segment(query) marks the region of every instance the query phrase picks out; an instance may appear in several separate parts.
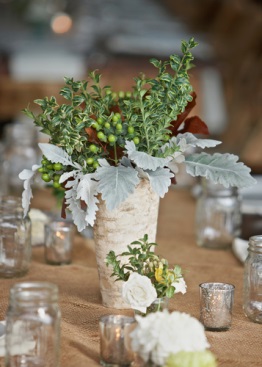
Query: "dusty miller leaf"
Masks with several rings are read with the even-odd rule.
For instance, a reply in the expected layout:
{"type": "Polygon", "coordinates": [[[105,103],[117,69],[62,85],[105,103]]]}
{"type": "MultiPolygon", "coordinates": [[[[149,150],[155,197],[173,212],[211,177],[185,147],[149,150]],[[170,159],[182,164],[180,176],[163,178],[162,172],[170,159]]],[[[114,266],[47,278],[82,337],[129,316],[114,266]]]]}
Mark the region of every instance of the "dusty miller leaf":
{"type": "Polygon", "coordinates": [[[162,198],[163,198],[165,194],[166,194],[171,183],[171,178],[174,177],[174,174],[170,172],[170,170],[166,168],[159,168],[154,171],[150,171],[146,170],[145,172],[148,176],[152,188],[155,192],[158,195],[162,198]]]}
{"type": "Polygon", "coordinates": [[[98,159],[98,162],[101,167],[110,167],[110,165],[106,159],[98,159]]]}
{"type": "Polygon", "coordinates": [[[70,156],[61,148],[55,145],[50,144],[46,143],[39,143],[39,146],[43,154],[47,159],[53,163],[60,163],[66,166],[68,165],[76,168],[81,169],[81,167],[78,163],[72,162],[72,160],[70,156]]]}
{"type": "Polygon", "coordinates": [[[163,167],[167,165],[171,158],[169,157],[164,158],[154,157],[144,152],[137,151],[135,145],[133,141],[126,141],[125,147],[127,150],[128,158],[134,162],[137,166],[143,169],[148,169],[153,171],[160,167],[163,167]]]}
{"type": "Polygon", "coordinates": [[[203,152],[199,154],[193,154],[190,156],[186,157],[186,171],[192,176],[201,176],[205,177],[209,179],[215,183],[220,183],[226,187],[233,186],[240,188],[247,187],[254,185],[256,181],[250,174],[250,169],[241,162],[237,162],[238,160],[238,156],[232,154],[226,153],[224,154],[216,153],[212,155],[203,152]]]}
{"type": "Polygon", "coordinates": [[[81,200],[84,201],[87,206],[85,221],[93,227],[96,216],[96,212],[98,208],[97,204],[99,201],[96,195],[98,194],[97,189],[98,185],[97,181],[93,180],[94,175],[92,174],[87,174],[82,176],[77,187],[77,194],[76,198],[81,200]]]}
{"type": "Polygon", "coordinates": [[[28,212],[31,200],[33,196],[31,186],[32,184],[38,169],[42,166],[38,165],[34,165],[33,164],[32,169],[33,170],[25,169],[21,172],[20,171],[19,178],[24,181],[24,185],[23,183],[24,189],[22,195],[22,206],[24,210],[24,215],[26,216],[28,212]]]}
{"type": "Polygon", "coordinates": [[[192,133],[185,133],[181,134],[178,134],[177,137],[177,144],[179,144],[179,141],[183,139],[185,139],[187,145],[191,146],[192,147],[199,147],[203,149],[206,148],[211,148],[221,144],[221,142],[216,140],[210,139],[199,139],[195,137],[192,133]]]}
{"type": "Polygon", "coordinates": [[[132,165],[130,159],[129,159],[125,156],[123,156],[120,162],[123,166],[128,167],[132,167],[132,165]]]}
{"type": "Polygon", "coordinates": [[[178,165],[184,163],[185,159],[185,157],[182,153],[178,152],[176,152],[173,156],[174,159],[168,163],[168,168],[175,174],[179,172],[179,170],[178,165]]]}
{"type": "Polygon", "coordinates": [[[139,182],[138,174],[137,174],[136,170],[130,167],[125,167],[121,165],[116,167],[111,166],[105,167],[98,167],[96,173],[96,177],[99,181],[98,186],[98,190],[102,195],[102,199],[105,200],[108,210],[112,210],[119,206],[119,204],[126,200],[130,194],[134,192],[136,186],[139,182]]]}
{"type": "Polygon", "coordinates": [[[83,231],[86,227],[87,224],[85,220],[86,214],[86,213],[81,207],[81,203],[79,199],[77,199],[77,189],[79,182],[79,178],[75,178],[74,180],[71,180],[67,182],[66,186],[67,190],[65,192],[65,205],[66,203],[68,209],[71,211],[73,220],[79,232],[83,231]]]}
{"type": "Polygon", "coordinates": [[[72,177],[75,178],[78,173],[79,175],[80,171],[78,170],[74,170],[72,171],[63,173],[60,177],[59,182],[59,183],[63,183],[68,180],[68,179],[72,177]]]}

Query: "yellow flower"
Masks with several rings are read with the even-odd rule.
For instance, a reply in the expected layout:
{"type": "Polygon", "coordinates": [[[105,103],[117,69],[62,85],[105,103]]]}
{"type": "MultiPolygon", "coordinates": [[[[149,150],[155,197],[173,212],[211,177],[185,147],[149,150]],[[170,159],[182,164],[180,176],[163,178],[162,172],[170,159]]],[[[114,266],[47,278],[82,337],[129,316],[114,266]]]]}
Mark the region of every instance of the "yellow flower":
{"type": "Polygon", "coordinates": [[[164,280],[162,276],[163,272],[163,268],[156,268],[155,271],[155,277],[158,283],[163,283],[163,279],[164,280]]]}

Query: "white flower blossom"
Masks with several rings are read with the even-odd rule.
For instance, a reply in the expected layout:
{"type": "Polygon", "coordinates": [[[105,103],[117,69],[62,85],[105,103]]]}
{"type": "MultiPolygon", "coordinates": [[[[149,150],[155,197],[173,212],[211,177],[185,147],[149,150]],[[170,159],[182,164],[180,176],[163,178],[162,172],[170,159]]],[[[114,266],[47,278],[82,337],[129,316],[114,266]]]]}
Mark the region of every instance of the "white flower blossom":
{"type": "Polygon", "coordinates": [[[185,294],[187,291],[187,286],[185,281],[184,278],[180,277],[182,278],[178,278],[177,281],[172,283],[172,286],[175,287],[175,293],[177,293],[182,292],[180,293],[185,294]]]}
{"type": "Polygon", "coordinates": [[[203,325],[195,318],[187,314],[176,311],[171,313],[165,310],[166,311],[148,314],[146,317],[136,316],[137,326],[131,334],[131,341],[133,350],[146,362],[150,359],[158,365],[163,365],[170,354],[174,354],[183,351],[203,351],[210,346],[206,338],[206,337],[203,325]]]}
{"type": "Polygon", "coordinates": [[[127,281],[123,284],[122,291],[122,296],[127,303],[129,303],[132,308],[145,313],[147,307],[151,305],[153,301],[157,298],[157,293],[149,278],[145,276],[141,275],[137,273],[132,273],[127,281]]]}

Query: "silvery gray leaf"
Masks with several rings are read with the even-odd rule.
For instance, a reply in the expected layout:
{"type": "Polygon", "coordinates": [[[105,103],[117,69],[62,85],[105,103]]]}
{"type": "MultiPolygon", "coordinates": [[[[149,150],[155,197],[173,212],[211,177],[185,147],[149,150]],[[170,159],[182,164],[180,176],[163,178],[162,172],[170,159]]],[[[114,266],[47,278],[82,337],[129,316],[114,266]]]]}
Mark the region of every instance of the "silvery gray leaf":
{"type": "Polygon", "coordinates": [[[33,196],[31,186],[37,173],[38,168],[42,167],[39,165],[34,165],[33,164],[32,169],[33,170],[25,169],[21,172],[20,171],[19,177],[21,180],[25,180],[23,185],[24,189],[22,195],[22,206],[24,210],[24,214],[25,216],[28,212],[31,200],[33,196]]]}
{"type": "Polygon", "coordinates": [[[76,225],[79,232],[83,231],[86,227],[87,224],[85,219],[86,215],[86,213],[81,207],[81,203],[79,199],[77,199],[77,187],[79,182],[78,178],[74,180],[68,181],[67,185],[68,189],[65,192],[65,203],[72,214],[72,217],[75,224],[76,225]]]}
{"type": "Polygon", "coordinates": [[[96,195],[97,195],[98,182],[93,180],[94,175],[92,174],[87,174],[82,176],[80,179],[77,188],[77,194],[76,199],[79,199],[85,202],[87,206],[85,221],[93,227],[94,223],[96,216],[96,212],[98,209],[97,203],[99,201],[96,195]]]}
{"type": "Polygon", "coordinates": [[[101,167],[110,167],[110,165],[106,159],[98,159],[98,162],[101,167]]]}
{"type": "Polygon", "coordinates": [[[131,160],[139,167],[143,169],[148,169],[153,171],[160,167],[168,166],[167,165],[167,164],[171,159],[170,157],[162,158],[154,157],[144,152],[137,151],[135,145],[133,141],[126,141],[125,147],[127,151],[128,157],[131,160]]]}
{"type": "Polygon", "coordinates": [[[171,183],[171,178],[175,175],[171,173],[169,169],[165,168],[159,168],[154,171],[150,171],[146,170],[145,172],[148,176],[152,189],[162,198],[163,198],[165,194],[166,194],[171,183]]]}
{"type": "Polygon", "coordinates": [[[69,178],[74,177],[80,172],[78,170],[74,170],[72,171],[63,173],[60,177],[59,182],[60,183],[62,183],[68,180],[69,178]]]}
{"type": "Polygon", "coordinates": [[[240,188],[246,187],[254,185],[256,181],[250,174],[250,168],[246,166],[241,162],[237,162],[239,158],[235,155],[227,153],[224,154],[216,153],[212,155],[203,152],[199,154],[193,154],[190,156],[186,157],[186,171],[192,176],[201,176],[205,177],[209,179],[215,183],[220,183],[226,187],[233,186],[240,188]]]}
{"type": "Polygon", "coordinates": [[[126,167],[132,167],[132,165],[130,159],[129,159],[125,156],[123,156],[120,162],[121,164],[122,165],[126,167]]]}
{"type": "Polygon", "coordinates": [[[211,148],[221,144],[221,141],[219,141],[211,139],[199,139],[195,137],[192,133],[185,133],[181,134],[178,134],[177,137],[177,144],[180,142],[178,141],[184,139],[186,140],[186,144],[189,145],[193,147],[199,147],[203,149],[206,148],[211,148]]]}
{"type": "Polygon", "coordinates": [[[141,179],[149,179],[148,175],[147,175],[146,171],[145,171],[138,167],[135,167],[135,169],[138,173],[138,177],[141,179]]]}
{"type": "Polygon", "coordinates": [[[108,210],[112,210],[119,206],[119,205],[128,198],[128,196],[134,192],[136,186],[139,182],[138,174],[135,169],[129,167],[125,167],[121,165],[116,167],[111,166],[107,167],[97,167],[96,177],[99,181],[98,186],[98,190],[102,195],[102,199],[105,200],[108,210]]]}
{"type": "Polygon", "coordinates": [[[66,166],[69,165],[79,169],[81,169],[81,167],[78,163],[72,162],[72,158],[68,155],[66,151],[59,147],[58,146],[47,143],[39,143],[39,146],[43,154],[47,159],[53,163],[60,163],[66,166]]]}
{"type": "Polygon", "coordinates": [[[85,219],[86,215],[85,211],[81,208],[80,203],[79,201],[74,200],[74,198],[72,197],[67,200],[67,202],[68,208],[72,214],[72,216],[74,223],[77,227],[78,231],[81,232],[86,228],[87,224],[85,219]]]}

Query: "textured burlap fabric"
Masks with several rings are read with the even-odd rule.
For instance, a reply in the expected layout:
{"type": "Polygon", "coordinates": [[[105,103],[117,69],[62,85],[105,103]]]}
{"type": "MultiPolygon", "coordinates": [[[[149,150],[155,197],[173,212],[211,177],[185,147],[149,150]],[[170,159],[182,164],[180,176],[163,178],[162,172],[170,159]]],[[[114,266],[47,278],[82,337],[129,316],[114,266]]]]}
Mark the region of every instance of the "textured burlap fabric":
{"type": "MultiPolygon", "coordinates": [[[[170,311],[177,310],[189,313],[199,319],[199,283],[208,281],[225,282],[233,283],[236,287],[232,326],[230,330],[225,332],[206,332],[212,351],[217,355],[219,367],[262,367],[262,325],[251,322],[244,315],[242,309],[242,294],[243,266],[230,251],[224,251],[210,250],[198,247],[195,242],[194,231],[194,221],[195,201],[187,190],[177,188],[171,190],[160,203],[159,220],[157,235],[157,241],[159,245],[156,252],[167,258],[171,264],[180,264],[185,272],[185,279],[189,288],[185,295],[178,294],[170,302],[170,311]]],[[[46,265],[44,261],[44,250],[42,246],[33,248],[33,257],[28,274],[20,279],[0,279],[0,319],[4,319],[8,304],[8,295],[10,286],[18,281],[41,280],[53,282],[59,286],[59,301],[62,314],[61,335],[61,367],[91,367],[99,365],[99,345],[98,322],[101,316],[107,314],[124,314],[133,315],[132,310],[117,310],[103,307],[101,303],[101,297],[99,292],[98,277],[94,252],[94,242],[77,235],[74,242],[73,263],[62,267],[46,265]]],[[[34,197],[33,206],[46,209],[55,204],[45,191],[34,197]]]]}

